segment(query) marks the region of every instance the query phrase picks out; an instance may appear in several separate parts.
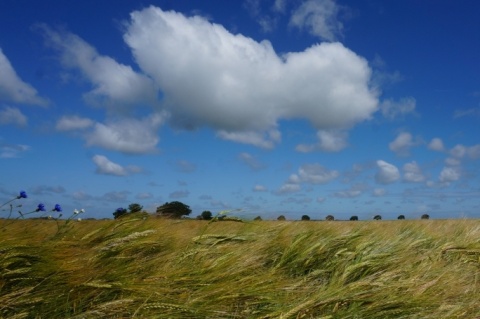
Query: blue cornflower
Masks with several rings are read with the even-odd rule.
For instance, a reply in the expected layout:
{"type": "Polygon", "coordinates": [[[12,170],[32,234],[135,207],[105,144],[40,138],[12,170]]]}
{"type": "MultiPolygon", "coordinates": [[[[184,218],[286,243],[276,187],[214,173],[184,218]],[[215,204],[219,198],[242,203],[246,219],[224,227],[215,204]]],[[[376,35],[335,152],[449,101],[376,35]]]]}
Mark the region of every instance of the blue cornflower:
{"type": "Polygon", "coordinates": [[[18,198],[16,199],[27,198],[27,195],[25,191],[20,191],[20,194],[16,197],[18,198]]]}
{"type": "Polygon", "coordinates": [[[45,206],[45,205],[41,203],[39,204],[38,205],[36,211],[37,212],[42,211],[46,211],[45,206]]]}
{"type": "Polygon", "coordinates": [[[56,204],[53,210],[54,211],[58,212],[62,212],[62,209],[60,205],[58,204],[56,204]]]}

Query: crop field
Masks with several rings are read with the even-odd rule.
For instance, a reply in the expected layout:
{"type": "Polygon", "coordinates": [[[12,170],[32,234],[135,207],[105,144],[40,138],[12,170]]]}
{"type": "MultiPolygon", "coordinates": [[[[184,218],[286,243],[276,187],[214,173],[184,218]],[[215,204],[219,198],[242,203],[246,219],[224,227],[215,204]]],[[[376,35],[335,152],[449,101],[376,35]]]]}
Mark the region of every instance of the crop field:
{"type": "Polygon", "coordinates": [[[0,220],[0,318],[286,318],[416,318],[420,319],[457,318],[480,319],[480,220],[328,221],[228,221],[174,220],[133,215],[115,220],[92,220],[60,224],[53,220],[0,220]]]}

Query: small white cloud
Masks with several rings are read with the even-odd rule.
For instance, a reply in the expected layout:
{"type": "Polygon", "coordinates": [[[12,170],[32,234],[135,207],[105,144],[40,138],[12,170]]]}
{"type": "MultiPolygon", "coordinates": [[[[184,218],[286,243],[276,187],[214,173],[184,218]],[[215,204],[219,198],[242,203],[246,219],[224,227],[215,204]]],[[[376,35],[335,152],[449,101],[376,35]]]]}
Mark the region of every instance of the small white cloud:
{"type": "Polygon", "coordinates": [[[377,166],[378,170],[375,176],[375,181],[380,184],[388,184],[392,183],[396,181],[400,178],[400,173],[397,167],[393,165],[382,160],[378,160],[377,162],[377,166]]]}
{"type": "Polygon", "coordinates": [[[335,41],[337,38],[342,36],[343,24],[338,19],[338,14],[341,8],[332,0],[306,0],[293,12],[289,22],[290,26],[302,29],[306,28],[310,34],[318,37],[323,40],[330,41],[335,41]]]}
{"type": "Polygon", "coordinates": [[[480,158],[480,144],[477,144],[473,146],[467,146],[459,144],[456,145],[456,146],[452,148],[449,152],[451,156],[458,159],[462,159],[468,156],[468,157],[472,159],[476,159],[480,158]]]}
{"type": "Polygon", "coordinates": [[[223,139],[232,141],[240,143],[253,145],[265,149],[273,149],[281,140],[281,133],[277,130],[270,130],[266,132],[247,131],[243,132],[228,132],[224,130],[217,131],[217,136],[223,139]]]}
{"type": "Polygon", "coordinates": [[[276,192],[279,194],[285,194],[292,193],[300,191],[301,188],[299,184],[293,183],[285,183],[285,184],[281,186],[281,188],[276,192]]]}
{"type": "Polygon", "coordinates": [[[389,149],[397,154],[397,155],[402,156],[408,156],[410,153],[410,148],[418,144],[418,143],[413,141],[413,138],[411,134],[407,132],[402,132],[397,136],[395,140],[390,143],[389,144],[389,149]]]}
{"type": "Polygon", "coordinates": [[[414,161],[412,161],[412,162],[404,164],[403,168],[404,174],[403,178],[406,182],[410,182],[414,183],[423,182],[425,181],[425,177],[422,172],[418,164],[414,161]]]}
{"type": "Polygon", "coordinates": [[[344,149],[347,145],[347,139],[348,135],[346,131],[332,130],[321,130],[317,132],[317,136],[319,140],[318,144],[309,145],[303,144],[297,145],[296,150],[305,153],[310,152],[315,150],[319,150],[327,152],[338,152],[344,149]]]}
{"type": "Polygon", "coordinates": [[[93,131],[86,134],[87,145],[92,146],[92,145],[102,147],[109,150],[119,151],[125,153],[137,154],[150,153],[154,152],[159,139],[157,131],[164,122],[163,116],[154,114],[149,117],[142,119],[123,119],[115,121],[110,121],[106,124],[98,123],[94,124],[93,131]]]}
{"type": "Polygon", "coordinates": [[[416,100],[411,97],[403,98],[399,101],[395,101],[391,99],[387,99],[381,102],[380,107],[381,112],[384,117],[388,119],[392,120],[403,117],[409,114],[415,114],[416,100]]]}
{"type": "Polygon", "coordinates": [[[130,166],[124,167],[120,165],[109,160],[106,156],[100,155],[95,155],[92,159],[96,166],[96,173],[100,174],[120,176],[125,176],[134,173],[139,173],[141,170],[138,166],[130,166]]]}
{"type": "Polygon", "coordinates": [[[329,170],[319,164],[315,163],[313,164],[307,164],[303,165],[299,168],[297,173],[291,175],[277,193],[282,194],[291,193],[299,191],[301,188],[300,184],[304,183],[307,184],[325,184],[333,180],[339,176],[338,171],[334,170],[329,170]]]}
{"type": "Polygon", "coordinates": [[[428,149],[435,151],[443,152],[445,149],[442,139],[438,138],[433,138],[428,145],[428,149]]]}
{"type": "Polygon", "coordinates": [[[0,125],[4,125],[11,124],[19,126],[26,126],[27,124],[27,117],[17,108],[5,106],[1,111],[0,109],[0,125]]]}
{"type": "Polygon", "coordinates": [[[94,122],[91,120],[87,118],[83,118],[78,116],[63,116],[57,121],[56,126],[56,130],[61,131],[81,130],[89,128],[93,126],[94,122]]]}
{"type": "Polygon", "coordinates": [[[458,166],[462,163],[461,162],[458,158],[449,157],[445,159],[445,164],[449,166],[458,166]]]}
{"type": "Polygon", "coordinates": [[[102,155],[95,155],[92,159],[96,166],[97,166],[96,171],[99,174],[114,175],[119,176],[123,176],[127,175],[127,172],[125,168],[120,165],[115,163],[111,161],[106,157],[102,155]]]}
{"type": "Polygon", "coordinates": [[[466,146],[459,144],[458,144],[455,146],[449,151],[450,155],[456,158],[460,159],[464,157],[467,153],[468,149],[466,146]]]}
{"type": "Polygon", "coordinates": [[[350,189],[348,190],[335,192],[334,195],[335,197],[344,198],[352,198],[360,196],[362,193],[362,191],[357,189],[350,189]]]}
{"type": "Polygon", "coordinates": [[[38,95],[37,90],[33,88],[30,84],[26,83],[20,79],[7,57],[4,54],[0,47],[0,100],[17,103],[44,106],[48,105],[48,101],[38,95]]]}
{"type": "Polygon", "coordinates": [[[457,167],[444,167],[440,173],[439,180],[442,183],[447,183],[445,184],[459,180],[461,175],[460,169],[457,167]]]}
{"type": "Polygon", "coordinates": [[[268,190],[265,186],[261,185],[258,185],[258,184],[254,186],[253,189],[254,192],[266,192],[268,190]]]}
{"type": "Polygon", "coordinates": [[[373,195],[377,197],[379,197],[383,196],[388,192],[383,188],[375,188],[373,191],[373,195]]]}
{"type": "Polygon", "coordinates": [[[327,183],[338,177],[339,175],[338,171],[334,170],[329,170],[319,164],[303,164],[298,170],[298,174],[292,174],[289,179],[289,183],[296,183],[323,184],[327,183]]]}

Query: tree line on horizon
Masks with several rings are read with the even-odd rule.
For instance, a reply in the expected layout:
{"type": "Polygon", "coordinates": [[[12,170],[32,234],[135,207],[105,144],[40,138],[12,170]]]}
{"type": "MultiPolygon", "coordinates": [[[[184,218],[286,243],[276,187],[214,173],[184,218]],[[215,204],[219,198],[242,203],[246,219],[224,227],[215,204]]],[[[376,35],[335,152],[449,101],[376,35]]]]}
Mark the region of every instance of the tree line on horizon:
{"type": "MultiPolygon", "coordinates": [[[[158,217],[174,219],[179,219],[189,215],[193,212],[192,211],[189,206],[179,201],[171,201],[157,207],[154,215],[158,217]]],[[[143,206],[138,203],[133,203],[128,206],[128,210],[123,207],[117,208],[113,214],[115,220],[116,219],[129,214],[140,213],[150,214],[143,210],[143,206]]],[[[206,210],[199,215],[194,219],[201,220],[211,220],[215,218],[219,220],[225,219],[226,215],[217,216],[213,216],[212,211],[206,210]]],[[[310,221],[311,219],[309,215],[302,215],[300,220],[305,221],[310,221]]],[[[335,217],[332,215],[327,215],[325,218],[326,221],[335,221],[335,217]]],[[[276,219],[279,221],[285,221],[286,219],[285,215],[281,215],[276,219]]],[[[354,215],[348,220],[353,221],[357,221],[359,220],[358,216],[354,215]]],[[[382,220],[382,215],[375,215],[372,220],[382,220]]],[[[423,214],[420,219],[428,219],[431,217],[427,214],[423,214]]],[[[400,215],[396,218],[399,220],[406,220],[405,215],[400,215]]],[[[253,219],[257,221],[263,220],[260,215],[253,219]]]]}

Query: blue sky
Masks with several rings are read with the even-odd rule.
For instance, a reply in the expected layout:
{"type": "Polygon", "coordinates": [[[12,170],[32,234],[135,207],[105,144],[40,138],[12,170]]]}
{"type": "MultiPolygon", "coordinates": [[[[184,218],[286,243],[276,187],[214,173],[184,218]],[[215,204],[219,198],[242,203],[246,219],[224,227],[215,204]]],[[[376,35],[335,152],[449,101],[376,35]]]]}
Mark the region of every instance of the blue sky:
{"type": "Polygon", "coordinates": [[[413,220],[426,212],[433,218],[480,218],[480,37],[480,2],[474,1],[279,0],[209,1],[52,1],[2,0],[0,6],[0,199],[3,203],[25,189],[30,197],[22,200],[24,212],[42,202],[48,207],[60,203],[66,212],[84,208],[86,217],[111,217],[116,208],[138,202],[150,211],[168,201],[180,201],[190,206],[194,217],[205,211],[241,210],[236,216],[274,218],[282,214],[297,220],[304,214],[319,220],[332,213],[339,220],[355,215],[367,220],[380,213],[384,219],[395,219],[400,213],[413,220]]]}

